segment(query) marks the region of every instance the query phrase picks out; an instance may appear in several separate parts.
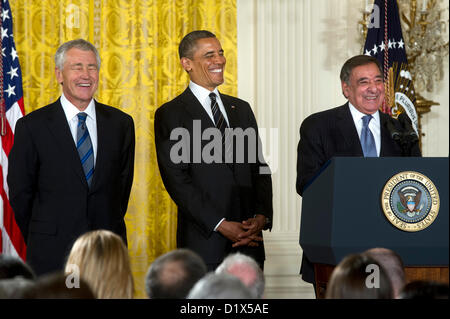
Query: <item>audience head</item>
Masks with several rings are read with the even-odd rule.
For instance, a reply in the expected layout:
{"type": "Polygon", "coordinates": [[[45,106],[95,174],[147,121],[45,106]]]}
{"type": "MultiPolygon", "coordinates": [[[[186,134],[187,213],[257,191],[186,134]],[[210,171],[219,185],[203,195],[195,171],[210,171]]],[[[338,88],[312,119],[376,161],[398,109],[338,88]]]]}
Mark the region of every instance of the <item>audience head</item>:
{"type": "Polygon", "coordinates": [[[247,286],[255,299],[260,299],[263,297],[265,285],[265,280],[263,272],[259,266],[254,259],[246,255],[239,253],[234,253],[226,257],[216,270],[216,273],[227,273],[237,277],[247,286]]]}
{"type": "Polygon", "coordinates": [[[431,281],[427,281],[419,280],[417,281],[413,281],[405,285],[400,295],[400,299],[449,299],[449,285],[447,284],[431,281]]]}
{"type": "Polygon", "coordinates": [[[383,267],[372,258],[364,254],[354,254],[346,257],[337,265],[332,274],[326,290],[326,299],[389,299],[393,298],[392,287],[389,279],[383,267]]]}
{"type": "Polygon", "coordinates": [[[0,279],[0,299],[17,299],[22,298],[23,292],[34,285],[34,280],[26,279],[20,276],[15,277],[7,279],[0,279]]]}
{"type": "Polygon", "coordinates": [[[236,277],[226,273],[218,274],[213,272],[206,275],[196,283],[188,295],[186,299],[254,299],[249,289],[236,277]]]}
{"type": "Polygon", "coordinates": [[[33,271],[29,265],[24,262],[18,257],[8,255],[0,254],[0,279],[11,279],[16,277],[20,277],[31,280],[35,279],[35,275],[33,271]]]}
{"type": "Polygon", "coordinates": [[[133,297],[134,287],[129,258],[127,249],[121,238],[117,235],[110,231],[104,230],[97,230],[86,233],[78,238],[75,242],[71,250],[67,261],[65,270],[66,274],[74,276],[78,275],[87,282],[93,291],[96,298],[103,299],[115,298],[116,299],[133,297]]]}
{"type": "Polygon", "coordinates": [[[70,279],[62,273],[51,273],[38,278],[35,284],[23,290],[22,299],[95,299],[94,294],[87,282],[80,278],[78,284],[74,287],[69,281],[70,279]]]}
{"type": "Polygon", "coordinates": [[[201,257],[194,252],[188,249],[176,249],[158,257],[150,266],[146,276],[145,284],[148,297],[152,299],[184,299],[196,282],[206,274],[207,268],[201,257]]]}
{"type": "Polygon", "coordinates": [[[391,282],[393,290],[394,298],[398,298],[400,293],[403,288],[405,284],[405,278],[404,267],[403,262],[400,256],[395,252],[389,249],[383,248],[373,248],[363,252],[377,261],[385,270],[391,282]]]}

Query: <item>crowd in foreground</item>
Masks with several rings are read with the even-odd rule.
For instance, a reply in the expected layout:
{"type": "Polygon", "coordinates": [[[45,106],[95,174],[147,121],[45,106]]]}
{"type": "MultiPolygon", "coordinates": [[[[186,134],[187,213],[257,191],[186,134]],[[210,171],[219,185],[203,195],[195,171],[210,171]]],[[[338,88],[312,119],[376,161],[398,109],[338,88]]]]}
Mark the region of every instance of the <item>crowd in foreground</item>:
{"type": "MultiPolygon", "coordinates": [[[[0,254],[0,298],[31,299],[63,298],[72,299],[132,299],[134,295],[134,283],[127,249],[122,239],[114,233],[104,230],[99,230],[85,233],[77,239],[68,255],[64,272],[47,274],[37,277],[32,268],[19,258],[0,254]]],[[[204,261],[193,251],[186,249],[176,249],[158,257],[149,267],[145,280],[146,295],[151,299],[264,299],[265,278],[260,266],[252,258],[240,253],[234,253],[225,258],[214,272],[208,272],[204,261]]],[[[431,281],[414,281],[406,282],[403,263],[399,255],[391,250],[383,248],[375,248],[364,252],[347,256],[335,267],[326,290],[326,299],[414,299],[418,298],[435,299],[448,299],[449,285],[431,281]]]]}

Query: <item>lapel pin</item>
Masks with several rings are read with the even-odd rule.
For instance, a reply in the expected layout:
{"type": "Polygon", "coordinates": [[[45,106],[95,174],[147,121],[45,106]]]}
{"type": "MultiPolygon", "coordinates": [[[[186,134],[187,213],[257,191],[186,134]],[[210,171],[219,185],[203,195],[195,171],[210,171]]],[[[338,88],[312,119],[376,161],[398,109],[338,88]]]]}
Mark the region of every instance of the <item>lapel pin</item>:
{"type": "Polygon", "coordinates": [[[232,107],[230,108],[235,109],[235,106],[233,105],[230,106],[232,107]]]}

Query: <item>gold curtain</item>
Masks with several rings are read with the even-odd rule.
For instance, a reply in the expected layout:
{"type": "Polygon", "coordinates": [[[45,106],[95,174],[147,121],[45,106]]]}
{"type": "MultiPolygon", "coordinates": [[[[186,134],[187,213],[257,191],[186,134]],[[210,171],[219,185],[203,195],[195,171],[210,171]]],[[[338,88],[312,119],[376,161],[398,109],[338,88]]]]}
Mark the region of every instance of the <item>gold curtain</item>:
{"type": "Polygon", "coordinates": [[[134,119],[136,130],[136,153],[134,181],[126,218],[129,250],[135,282],[137,298],[145,298],[144,279],[149,265],[158,256],[175,248],[176,220],[176,207],[165,190],[160,177],[155,154],[153,122],[155,109],[182,92],[188,84],[188,77],[179,64],[178,45],[184,35],[195,29],[207,29],[216,34],[224,49],[227,60],[225,84],[219,89],[226,94],[237,95],[237,58],[236,5],[235,0],[156,0],[152,1],[124,0],[65,0],[53,1],[31,0],[10,0],[14,22],[14,36],[23,76],[24,101],[26,114],[55,100],[62,94],[55,79],[53,55],[60,44],[71,39],[83,38],[92,42],[98,48],[102,61],[99,87],[96,97],[99,101],[119,108],[131,115],[134,119]]]}

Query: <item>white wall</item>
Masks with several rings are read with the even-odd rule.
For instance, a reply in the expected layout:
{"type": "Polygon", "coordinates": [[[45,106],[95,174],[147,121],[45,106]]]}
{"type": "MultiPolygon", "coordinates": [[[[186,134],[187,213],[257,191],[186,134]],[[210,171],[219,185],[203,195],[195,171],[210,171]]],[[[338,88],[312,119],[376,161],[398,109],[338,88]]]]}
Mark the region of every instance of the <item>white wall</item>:
{"type": "MultiPolygon", "coordinates": [[[[267,257],[265,268],[267,282],[266,298],[314,298],[312,286],[302,281],[299,275],[301,252],[298,242],[301,210],[301,199],[296,193],[295,187],[298,132],[302,120],[309,114],[343,104],[346,100],[341,93],[339,74],[343,62],[350,57],[360,53],[361,49],[358,42],[357,21],[361,19],[361,11],[364,1],[359,0],[237,0],[238,24],[238,91],[240,97],[250,102],[255,112],[260,128],[265,128],[266,138],[262,137],[267,161],[273,170],[274,210],[273,231],[264,233],[267,257]]],[[[425,134],[423,152],[424,156],[449,156],[449,118],[448,63],[447,59],[444,79],[436,93],[423,95],[441,104],[424,116],[422,123],[425,134]]]]}

